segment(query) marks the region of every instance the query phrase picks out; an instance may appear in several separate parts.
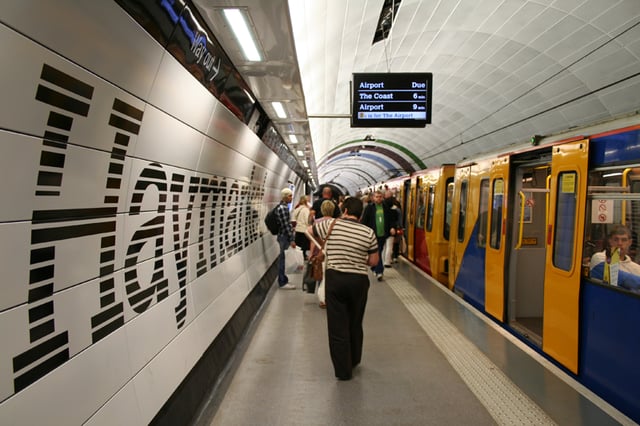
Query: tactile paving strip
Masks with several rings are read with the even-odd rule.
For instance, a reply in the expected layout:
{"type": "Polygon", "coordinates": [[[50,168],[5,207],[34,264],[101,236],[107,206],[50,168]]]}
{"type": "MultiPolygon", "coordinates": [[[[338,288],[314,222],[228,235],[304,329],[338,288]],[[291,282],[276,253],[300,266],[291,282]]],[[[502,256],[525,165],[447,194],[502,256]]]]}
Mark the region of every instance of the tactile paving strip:
{"type": "Polygon", "coordinates": [[[495,365],[464,336],[436,309],[415,289],[399,278],[397,271],[385,271],[385,281],[396,294],[452,366],[498,424],[503,425],[554,425],[553,420],[525,394],[495,365]]]}

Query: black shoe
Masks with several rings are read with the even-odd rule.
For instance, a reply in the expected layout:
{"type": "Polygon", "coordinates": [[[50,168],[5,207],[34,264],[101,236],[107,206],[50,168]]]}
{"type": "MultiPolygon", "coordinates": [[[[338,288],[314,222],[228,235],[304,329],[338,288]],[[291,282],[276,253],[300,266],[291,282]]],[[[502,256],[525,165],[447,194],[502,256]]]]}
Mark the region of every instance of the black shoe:
{"type": "Polygon", "coordinates": [[[346,381],[351,380],[352,376],[348,375],[350,376],[337,376],[337,379],[341,381],[346,381]]]}

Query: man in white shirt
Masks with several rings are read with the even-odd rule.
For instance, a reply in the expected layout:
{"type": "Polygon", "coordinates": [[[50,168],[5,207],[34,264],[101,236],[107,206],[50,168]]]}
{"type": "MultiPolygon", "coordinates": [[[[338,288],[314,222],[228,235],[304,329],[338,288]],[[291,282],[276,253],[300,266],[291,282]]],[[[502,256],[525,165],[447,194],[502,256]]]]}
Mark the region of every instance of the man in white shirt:
{"type": "MultiPolygon", "coordinates": [[[[618,248],[619,252],[619,265],[618,286],[636,291],[640,291],[640,265],[634,263],[629,255],[629,249],[632,243],[631,233],[628,227],[621,225],[615,225],[608,235],[608,251],[618,248]]],[[[593,255],[590,262],[591,277],[599,279],[603,279],[604,273],[604,264],[609,260],[607,250],[604,250],[593,255]]]]}

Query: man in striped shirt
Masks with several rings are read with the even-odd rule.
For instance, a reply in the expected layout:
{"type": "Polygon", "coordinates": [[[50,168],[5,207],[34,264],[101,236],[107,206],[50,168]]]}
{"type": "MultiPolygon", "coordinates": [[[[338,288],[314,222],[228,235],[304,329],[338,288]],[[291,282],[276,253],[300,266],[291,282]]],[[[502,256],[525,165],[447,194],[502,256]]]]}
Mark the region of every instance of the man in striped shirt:
{"type": "Polygon", "coordinates": [[[377,264],[379,260],[377,239],[373,230],[359,222],[363,209],[363,203],[358,198],[350,197],[343,202],[343,211],[341,219],[328,220],[317,223],[310,227],[309,232],[324,240],[327,236],[331,224],[336,221],[325,245],[326,257],[325,289],[327,310],[327,318],[330,352],[335,374],[339,380],[350,380],[352,376],[352,369],[360,363],[362,354],[363,338],[362,324],[366,305],[369,286],[369,267],[377,264]]]}

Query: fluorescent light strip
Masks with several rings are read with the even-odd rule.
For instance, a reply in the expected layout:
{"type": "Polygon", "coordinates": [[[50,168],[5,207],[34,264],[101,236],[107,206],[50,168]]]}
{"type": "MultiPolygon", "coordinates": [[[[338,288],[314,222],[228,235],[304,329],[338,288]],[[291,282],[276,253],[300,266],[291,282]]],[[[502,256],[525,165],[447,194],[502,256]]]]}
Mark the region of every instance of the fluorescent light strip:
{"type": "Polygon", "coordinates": [[[304,155],[304,152],[300,150],[297,150],[297,155],[301,157],[305,156],[304,155]]]}
{"type": "Polygon", "coordinates": [[[281,102],[272,102],[272,106],[274,109],[276,113],[279,118],[287,118],[287,116],[284,110],[283,106],[281,102]]]}
{"type": "Polygon", "coordinates": [[[235,36],[239,43],[245,57],[249,61],[261,61],[262,57],[257,47],[254,36],[248,25],[246,14],[242,9],[223,9],[223,13],[229,24],[235,36]]]}
{"type": "Polygon", "coordinates": [[[289,137],[290,142],[293,144],[297,144],[298,142],[298,140],[295,134],[290,134],[289,137]]]}

